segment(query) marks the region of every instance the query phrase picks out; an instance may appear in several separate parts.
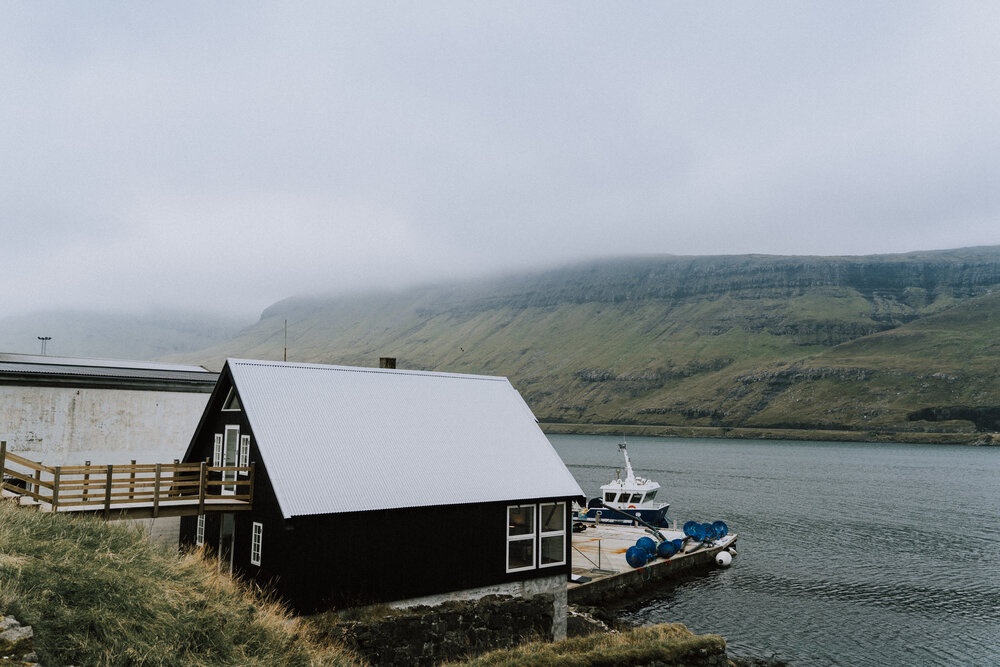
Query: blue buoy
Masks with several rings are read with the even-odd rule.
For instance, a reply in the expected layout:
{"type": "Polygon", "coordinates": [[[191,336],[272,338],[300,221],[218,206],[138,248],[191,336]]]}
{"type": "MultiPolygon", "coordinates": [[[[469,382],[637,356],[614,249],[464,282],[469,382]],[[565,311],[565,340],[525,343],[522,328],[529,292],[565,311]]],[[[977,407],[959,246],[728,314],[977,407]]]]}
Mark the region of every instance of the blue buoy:
{"type": "Polygon", "coordinates": [[[643,549],[653,557],[655,557],[657,550],[656,542],[651,538],[647,536],[644,536],[637,539],[636,546],[643,549]]]}
{"type": "Polygon", "coordinates": [[[657,547],[657,552],[660,557],[669,558],[677,553],[677,549],[673,542],[664,540],[657,547]]]}
{"type": "Polygon", "coordinates": [[[724,521],[718,520],[711,524],[713,529],[714,539],[720,539],[724,537],[728,534],[728,526],[724,521]]]}
{"type": "Polygon", "coordinates": [[[634,568],[638,568],[644,566],[649,560],[649,553],[643,548],[636,546],[632,546],[627,549],[626,554],[626,560],[629,565],[634,568]]]}

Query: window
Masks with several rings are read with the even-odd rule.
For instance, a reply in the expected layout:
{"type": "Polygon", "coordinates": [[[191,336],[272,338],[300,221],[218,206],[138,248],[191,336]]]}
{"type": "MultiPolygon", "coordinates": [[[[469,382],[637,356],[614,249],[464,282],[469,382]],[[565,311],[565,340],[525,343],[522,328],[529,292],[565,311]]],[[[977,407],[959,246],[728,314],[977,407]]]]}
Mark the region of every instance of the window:
{"type": "Polygon", "coordinates": [[[632,494],[630,502],[633,503],[637,503],[641,502],[642,496],[641,492],[638,494],[632,494]]]}
{"type": "Polygon", "coordinates": [[[235,389],[235,387],[231,387],[224,404],[222,410],[227,411],[239,411],[242,409],[240,401],[235,389]]]}
{"type": "MultiPolygon", "coordinates": [[[[240,443],[239,460],[238,465],[241,467],[247,467],[249,464],[250,438],[248,435],[242,435],[240,439],[240,443]]],[[[248,473],[243,472],[242,475],[246,476],[248,473]]]]}
{"type": "Polygon", "coordinates": [[[539,556],[540,560],[539,567],[549,567],[564,564],[566,560],[566,538],[565,517],[566,507],[564,503],[544,503],[539,505],[540,522],[540,543],[539,556]]]}
{"type": "Polygon", "coordinates": [[[507,507],[507,572],[513,572],[562,565],[566,563],[566,503],[543,503],[537,506],[533,504],[507,507]]]}
{"type": "Polygon", "coordinates": [[[507,572],[512,572],[530,569],[535,567],[535,528],[534,523],[535,505],[523,505],[519,506],[508,506],[507,511],[508,520],[507,537],[507,572]]]}
{"type": "Polygon", "coordinates": [[[196,532],[196,545],[200,546],[204,544],[205,540],[205,515],[200,513],[197,517],[196,532]]]}
{"type": "Polygon", "coordinates": [[[215,434],[214,439],[213,466],[217,467],[222,465],[223,445],[223,438],[222,434],[215,434]]]}
{"type": "MultiPolygon", "coordinates": [[[[239,438],[239,425],[225,425],[225,434],[221,465],[229,469],[222,471],[222,482],[235,482],[237,478],[237,472],[233,469],[238,463],[240,438],[239,438]]],[[[236,484],[223,484],[221,491],[222,494],[235,494],[236,490],[236,484]]]]}
{"type": "Polygon", "coordinates": [[[605,494],[604,501],[610,503],[610,502],[614,502],[616,497],[616,493],[614,492],[605,492],[605,494]]]}
{"type": "Polygon", "coordinates": [[[252,529],[251,546],[250,557],[250,561],[252,565],[260,566],[261,562],[262,540],[263,524],[258,522],[252,522],[252,529]]]}

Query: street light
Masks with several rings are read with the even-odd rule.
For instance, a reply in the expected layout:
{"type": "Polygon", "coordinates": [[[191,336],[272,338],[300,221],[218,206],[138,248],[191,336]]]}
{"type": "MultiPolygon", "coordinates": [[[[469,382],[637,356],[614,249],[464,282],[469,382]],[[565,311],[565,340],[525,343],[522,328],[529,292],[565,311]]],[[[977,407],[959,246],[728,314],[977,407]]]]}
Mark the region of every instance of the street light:
{"type": "Polygon", "coordinates": [[[37,336],[38,340],[41,341],[41,355],[45,357],[46,351],[46,346],[48,341],[51,340],[51,336],[37,336]]]}

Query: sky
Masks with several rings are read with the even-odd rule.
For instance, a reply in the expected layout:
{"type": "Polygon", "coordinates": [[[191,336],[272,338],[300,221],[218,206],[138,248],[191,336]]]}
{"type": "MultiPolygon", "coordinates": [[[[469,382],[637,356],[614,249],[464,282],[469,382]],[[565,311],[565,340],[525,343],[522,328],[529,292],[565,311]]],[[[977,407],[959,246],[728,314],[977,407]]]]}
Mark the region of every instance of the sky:
{"type": "Polygon", "coordinates": [[[1,317],[62,308],[129,311],[175,308],[251,317],[278,300],[300,294],[400,287],[415,283],[513,272],[608,256],[647,254],[704,255],[753,253],[827,255],[890,253],[1000,244],[1000,4],[993,2],[588,2],[437,2],[68,2],[7,0],[0,4],[0,260],[3,269],[1,317]]]}

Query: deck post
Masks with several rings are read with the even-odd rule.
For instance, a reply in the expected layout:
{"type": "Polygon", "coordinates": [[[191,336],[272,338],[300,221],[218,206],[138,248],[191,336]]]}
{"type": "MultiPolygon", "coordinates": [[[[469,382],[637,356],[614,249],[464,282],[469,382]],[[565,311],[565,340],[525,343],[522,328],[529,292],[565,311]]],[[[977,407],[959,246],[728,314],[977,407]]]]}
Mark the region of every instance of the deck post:
{"type": "Polygon", "coordinates": [[[40,467],[35,470],[34,477],[35,482],[33,490],[35,494],[41,496],[41,484],[40,486],[42,469],[40,467]]]}
{"type": "Polygon", "coordinates": [[[254,491],[255,467],[254,469],[255,464],[252,460],[249,465],[250,468],[249,473],[249,479],[248,502],[252,507],[254,491]]]}
{"type": "Polygon", "coordinates": [[[158,510],[160,495],[160,488],[162,464],[157,463],[155,469],[154,485],[153,508],[153,517],[154,519],[158,517],[158,510]]]}
{"type": "Polygon", "coordinates": [[[199,478],[199,506],[198,513],[199,515],[204,513],[204,509],[207,481],[207,463],[203,461],[200,463],[199,478]]]}
{"type": "Polygon", "coordinates": [[[51,508],[53,512],[57,511],[59,499],[59,486],[61,474],[61,466],[55,466],[53,476],[53,486],[51,500],[51,508]]]}
{"type": "Polygon", "coordinates": [[[129,500],[133,500],[135,491],[135,480],[136,474],[135,472],[136,460],[131,460],[131,464],[132,468],[130,474],[129,494],[128,496],[129,500]]]}
{"type": "MultiPolygon", "coordinates": [[[[89,492],[89,487],[90,473],[86,472],[83,477],[84,484],[83,493],[83,501],[85,504],[88,500],[89,492]]],[[[84,462],[87,467],[91,466],[91,462],[92,461],[88,460],[84,462]]]]}
{"type": "Polygon", "coordinates": [[[104,511],[104,515],[106,519],[110,516],[111,495],[112,487],[113,466],[109,464],[106,471],[105,496],[104,511]]]}
{"type": "Polygon", "coordinates": [[[4,440],[0,440],[0,488],[3,484],[3,474],[5,470],[5,466],[6,452],[7,442],[4,440]]]}

